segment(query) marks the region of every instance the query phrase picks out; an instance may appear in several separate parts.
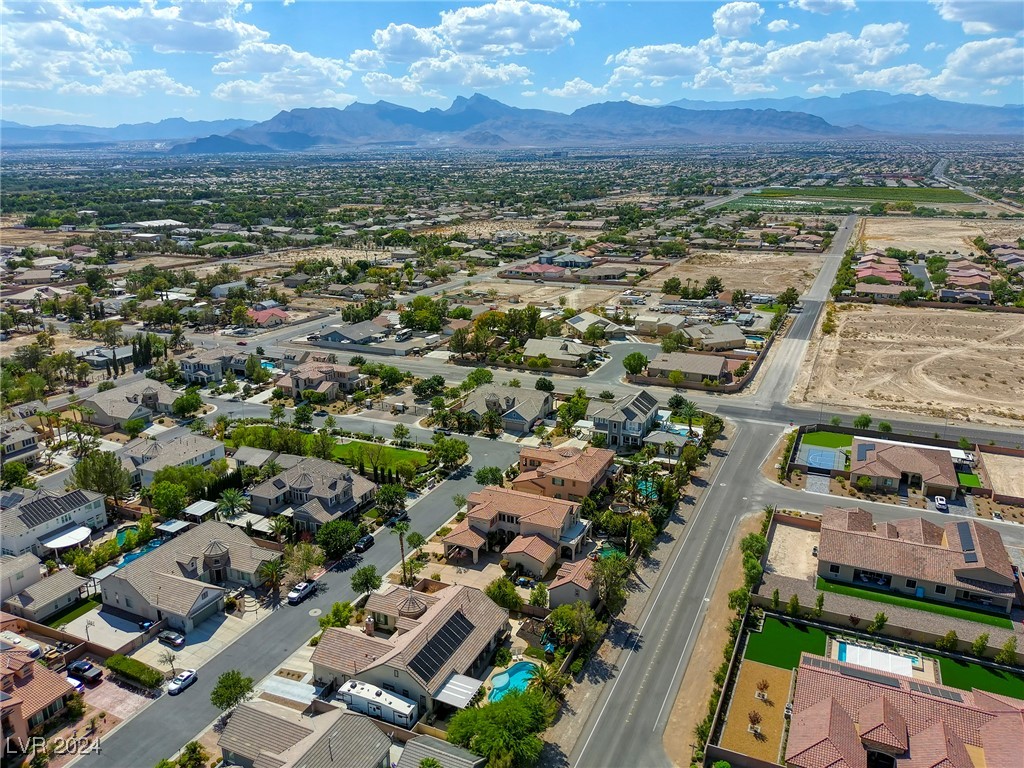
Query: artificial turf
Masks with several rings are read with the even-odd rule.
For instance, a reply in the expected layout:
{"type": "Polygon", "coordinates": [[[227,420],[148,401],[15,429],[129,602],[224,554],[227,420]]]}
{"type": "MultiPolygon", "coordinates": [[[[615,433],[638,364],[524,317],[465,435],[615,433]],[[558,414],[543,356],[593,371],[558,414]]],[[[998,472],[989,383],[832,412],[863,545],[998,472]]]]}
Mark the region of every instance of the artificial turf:
{"type": "Polygon", "coordinates": [[[981,665],[945,657],[936,656],[941,672],[942,683],[948,686],[965,690],[978,689],[1024,700],[1024,675],[1004,672],[981,665]]]}
{"type": "Polygon", "coordinates": [[[761,633],[751,632],[748,637],[744,658],[789,670],[798,666],[801,653],[805,652],[822,655],[826,652],[826,633],[819,629],[770,617],[766,617],[761,633]]]}
{"type": "Polygon", "coordinates": [[[46,625],[53,628],[57,628],[62,625],[68,623],[101,605],[99,600],[92,598],[87,598],[72,605],[47,619],[46,625]]]}
{"type": "Polygon", "coordinates": [[[979,477],[972,473],[967,473],[957,472],[959,485],[964,487],[979,488],[981,487],[981,482],[979,477]]]}
{"type": "Polygon", "coordinates": [[[806,432],[801,439],[802,444],[821,447],[834,448],[852,447],[853,436],[839,433],[824,431],[806,432]]]}

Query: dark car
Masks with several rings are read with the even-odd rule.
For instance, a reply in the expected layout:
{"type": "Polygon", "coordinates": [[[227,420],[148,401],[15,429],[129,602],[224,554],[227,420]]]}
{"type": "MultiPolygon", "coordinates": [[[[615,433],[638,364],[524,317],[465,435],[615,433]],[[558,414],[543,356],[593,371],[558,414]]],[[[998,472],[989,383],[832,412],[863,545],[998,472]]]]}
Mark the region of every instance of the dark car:
{"type": "Polygon", "coordinates": [[[360,538],[354,545],[354,551],[358,553],[364,552],[374,545],[375,541],[374,537],[371,535],[367,535],[360,538]]]}
{"type": "Polygon", "coordinates": [[[243,340],[241,341],[236,342],[237,345],[242,346],[247,346],[247,342],[243,340]]]}
{"type": "Polygon", "coordinates": [[[159,633],[157,636],[158,641],[163,644],[179,649],[185,646],[185,638],[182,634],[168,630],[166,630],[159,633]]]}
{"type": "Polygon", "coordinates": [[[69,664],[66,671],[87,683],[94,683],[99,681],[102,677],[102,670],[86,660],[80,659],[69,664]]]}
{"type": "Polygon", "coordinates": [[[404,511],[390,518],[386,522],[387,527],[394,527],[398,522],[403,521],[407,521],[410,519],[408,513],[409,512],[404,511]]]}

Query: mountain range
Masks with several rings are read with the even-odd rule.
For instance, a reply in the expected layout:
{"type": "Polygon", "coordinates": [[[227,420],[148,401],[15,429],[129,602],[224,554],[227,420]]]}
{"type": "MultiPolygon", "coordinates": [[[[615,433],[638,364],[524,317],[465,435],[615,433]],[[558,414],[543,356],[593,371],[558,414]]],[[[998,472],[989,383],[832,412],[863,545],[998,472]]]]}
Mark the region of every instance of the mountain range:
{"type": "Polygon", "coordinates": [[[945,101],[930,96],[894,95],[878,91],[858,91],[837,97],[758,99],[730,102],[681,100],[665,106],[644,106],[629,102],[606,102],[583,107],[569,114],[545,110],[516,108],[479,94],[458,98],[446,109],[418,110],[383,101],[372,104],[354,103],[344,108],[302,108],[284,111],[263,122],[244,120],[190,121],[177,117],[154,123],[125,124],[110,128],[59,124],[34,127],[0,120],[0,141],[4,146],[75,145],[128,142],[150,143],[150,148],[177,154],[216,154],[242,152],[275,152],[393,146],[486,148],[665,145],[725,141],[752,142],[797,141],[889,135],[959,134],[1021,136],[1024,131],[1024,105],[988,106],[945,101]]]}

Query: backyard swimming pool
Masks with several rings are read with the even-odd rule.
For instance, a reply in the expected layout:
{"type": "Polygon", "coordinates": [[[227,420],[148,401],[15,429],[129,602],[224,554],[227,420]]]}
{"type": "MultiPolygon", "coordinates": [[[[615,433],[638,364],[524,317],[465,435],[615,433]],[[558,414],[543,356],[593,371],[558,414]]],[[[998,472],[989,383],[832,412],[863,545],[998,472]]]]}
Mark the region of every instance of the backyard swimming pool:
{"type": "Polygon", "coordinates": [[[840,641],[837,656],[838,660],[882,671],[912,677],[914,667],[920,667],[921,660],[917,657],[886,652],[840,641]]]}
{"type": "Polygon", "coordinates": [[[766,341],[765,337],[758,335],[747,335],[746,338],[749,342],[758,343],[762,343],[762,344],[766,341]]]}
{"type": "Polygon", "coordinates": [[[261,367],[267,370],[273,370],[274,366],[275,365],[271,362],[267,361],[261,361],[261,367]]]}
{"type": "Polygon", "coordinates": [[[529,681],[532,676],[532,671],[535,666],[532,662],[520,661],[511,666],[507,671],[495,675],[492,679],[493,688],[489,696],[489,701],[498,701],[511,690],[523,691],[527,688],[529,681]]]}
{"type": "Polygon", "coordinates": [[[124,555],[116,567],[121,568],[148,553],[161,545],[162,541],[158,539],[153,539],[140,548],[124,555]]]}
{"type": "Polygon", "coordinates": [[[131,531],[138,534],[138,526],[131,525],[133,526],[127,526],[118,530],[116,536],[117,543],[119,546],[123,546],[128,532],[131,531]]]}
{"type": "Polygon", "coordinates": [[[657,500],[658,494],[656,487],[653,481],[645,478],[637,483],[637,488],[643,497],[649,500],[657,500]]]}

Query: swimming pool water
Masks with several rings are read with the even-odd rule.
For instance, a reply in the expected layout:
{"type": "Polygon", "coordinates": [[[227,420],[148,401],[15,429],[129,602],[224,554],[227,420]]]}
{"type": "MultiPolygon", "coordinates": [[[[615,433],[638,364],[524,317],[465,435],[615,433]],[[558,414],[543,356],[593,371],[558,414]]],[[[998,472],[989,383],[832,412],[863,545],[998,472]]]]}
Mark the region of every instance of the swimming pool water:
{"type": "Polygon", "coordinates": [[[638,481],[637,487],[641,495],[648,500],[657,500],[658,495],[654,482],[648,479],[638,481]]]}
{"type": "Polygon", "coordinates": [[[274,368],[274,364],[272,362],[266,361],[262,361],[261,363],[261,367],[268,370],[272,370],[274,368]]]}
{"type": "Polygon", "coordinates": [[[160,546],[162,542],[157,539],[153,539],[141,548],[132,552],[125,554],[117,565],[117,568],[122,568],[156,548],[160,546]]]}
{"type": "Polygon", "coordinates": [[[764,343],[766,339],[762,336],[756,335],[749,335],[745,337],[749,341],[756,343],[764,343]]]}
{"type": "Polygon", "coordinates": [[[138,530],[138,526],[127,526],[117,531],[116,538],[117,542],[119,546],[123,546],[128,532],[133,531],[137,534],[138,530]]]}
{"type": "Polygon", "coordinates": [[[517,690],[522,691],[526,689],[532,675],[532,671],[535,666],[532,662],[521,661],[514,664],[507,671],[497,674],[492,678],[493,688],[489,696],[489,701],[498,701],[511,690],[517,690]]]}
{"type": "MultiPolygon", "coordinates": [[[[905,654],[898,654],[881,651],[875,651],[876,658],[880,658],[886,656],[894,657],[895,660],[905,659],[915,666],[920,663],[920,658],[905,654]]],[[[847,661],[847,651],[850,644],[839,641],[838,647],[837,657],[839,661],[847,661]]],[[[870,651],[874,649],[865,649],[861,646],[852,646],[859,651],[869,650],[870,651]]],[[[864,663],[858,660],[857,663],[864,663]]]]}

